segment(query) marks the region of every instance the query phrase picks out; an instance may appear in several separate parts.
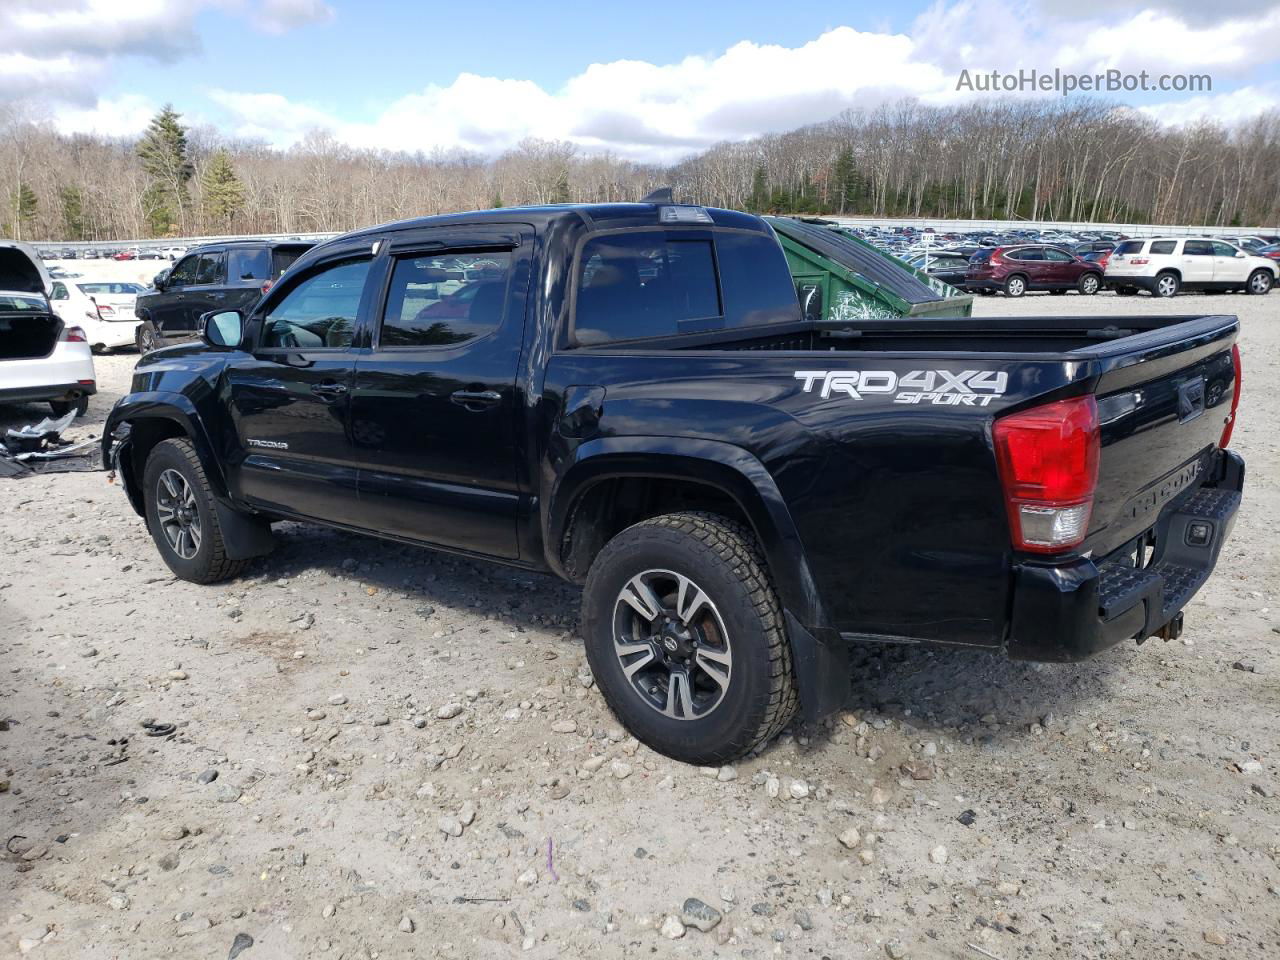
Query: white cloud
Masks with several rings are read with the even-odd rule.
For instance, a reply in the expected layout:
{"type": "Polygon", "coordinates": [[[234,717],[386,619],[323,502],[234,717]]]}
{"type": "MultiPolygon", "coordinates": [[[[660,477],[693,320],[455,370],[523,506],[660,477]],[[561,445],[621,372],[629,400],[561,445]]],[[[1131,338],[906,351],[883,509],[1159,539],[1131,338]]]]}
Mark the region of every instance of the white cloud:
{"type": "Polygon", "coordinates": [[[1139,111],[1166,125],[1173,126],[1189,125],[1204,120],[1230,125],[1246,120],[1268,110],[1280,108],[1280,91],[1274,88],[1247,86],[1227,93],[1194,96],[1186,99],[1139,107],[1139,111]]]}
{"type": "Polygon", "coordinates": [[[160,106],[145,96],[134,94],[126,94],[119,97],[99,99],[95,105],[87,108],[67,107],[56,111],[53,117],[54,125],[61,131],[67,133],[92,133],[114,137],[135,135],[144,130],[160,106]]]}
{"type": "Polygon", "coordinates": [[[572,140],[588,150],[607,149],[642,160],[672,159],[724,139],[737,139],[827,119],[845,107],[875,104],[936,89],[948,79],[935,65],[913,59],[913,42],[906,36],[865,33],[841,26],[798,48],[740,42],[717,57],[692,56],[669,66],[631,60],[591,65],[552,93],[529,81],[462,74],[449,86],[433,85],[392,102],[367,121],[351,122],[314,105],[294,104],[277,95],[213,90],[209,96],[229,111],[236,134],[262,137],[279,147],[298,141],[312,128],[325,127],[346,143],[400,150],[466,149],[495,154],[529,136],[572,140]]]}
{"type": "Polygon", "coordinates": [[[260,29],[270,34],[282,34],[305,25],[328,22],[336,17],[333,8],[323,0],[260,0],[255,11],[251,15],[252,22],[260,29]]]}
{"type": "Polygon", "coordinates": [[[305,24],[331,20],[335,13],[324,0],[0,0],[0,102],[39,99],[70,102],[84,108],[93,104],[113,61],[130,56],[168,64],[198,54],[203,47],[195,26],[198,14],[207,9],[217,9],[245,19],[264,32],[279,34],[305,24]]]}

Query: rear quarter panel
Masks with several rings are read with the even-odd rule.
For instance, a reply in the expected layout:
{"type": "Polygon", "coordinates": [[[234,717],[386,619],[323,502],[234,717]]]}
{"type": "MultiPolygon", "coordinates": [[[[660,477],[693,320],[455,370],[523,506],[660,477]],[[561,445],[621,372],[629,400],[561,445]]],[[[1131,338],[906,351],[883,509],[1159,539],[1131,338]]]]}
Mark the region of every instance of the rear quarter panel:
{"type": "MultiPolygon", "coordinates": [[[[908,355],[774,352],[702,353],[672,351],[643,354],[580,350],[555,355],[548,366],[543,401],[556,410],[568,385],[607,384],[597,436],[651,435],[724,441],[740,447],[765,466],[790,512],[831,625],[843,632],[881,637],[991,646],[1002,642],[1009,600],[1010,543],[1004,503],[991,446],[990,425],[996,415],[1031,398],[1082,383],[1083,363],[953,355],[944,360],[908,355]],[[824,380],[806,376],[824,370],[882,373],[871,381],[881,387],[917,372],[944,370],[963,382],[977,373],[1005,377],[1001,393],[957,403],[955,390],[915,401],[898,396],[929,393],[910,389],[875,392],[832,389],[822,396],[824,380]]],[[[551,497],[559,466],[545,463],[542,496],[551,497]]]]}

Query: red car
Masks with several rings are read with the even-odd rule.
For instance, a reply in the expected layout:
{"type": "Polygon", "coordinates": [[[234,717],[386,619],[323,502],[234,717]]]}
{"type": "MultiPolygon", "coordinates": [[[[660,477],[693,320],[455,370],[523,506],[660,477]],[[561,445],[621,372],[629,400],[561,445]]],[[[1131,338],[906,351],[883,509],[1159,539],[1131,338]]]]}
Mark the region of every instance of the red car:
{"type": "Polygon", "coordinates": [[[112,259],[116,261],[127,261],[137,259],[137,251],[133,250],[122,250],[114,255],[112,259]]]}
{"type": "Polygon", "coordinates": [[[1084,295],[1095,295],[1102,286],[1103,268],[1098,264],[1082,259],[1059,247],[1035,244],[980,249],[970,258],[965,283],[965,289],[991,292],[1000,291],[1011,297],[1019,297],[1031,290],[1047,290],[1057,293],[1075,290],[1084,295]]]}

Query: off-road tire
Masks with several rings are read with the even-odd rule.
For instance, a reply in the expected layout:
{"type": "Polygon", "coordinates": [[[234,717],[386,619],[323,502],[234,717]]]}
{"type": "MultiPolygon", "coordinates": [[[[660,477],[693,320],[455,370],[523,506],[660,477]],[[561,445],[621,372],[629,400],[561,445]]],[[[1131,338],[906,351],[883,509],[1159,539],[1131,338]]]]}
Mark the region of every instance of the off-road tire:
{"type": "Polygon", "coordinates": [[[235,577],[249,565],[250,559],[231,560],[227,557],[223,538],[206,473],[190,441],[182,438],[161,440],[150,452],[144,470],[143,488],[147,526],[166,566],[179,578],[201,584],[211,584],[235,577]],[[192,489],[202,531],[201,543],[191,559],[181,557],[169,543],[162,530],[157,511],[157,492],[161,474],[170,469],[177,471],[192,489]]]}
{"type": "Polygon", "coordinates": [[[683,762],[701,765],[721,765],[757,749],[781,732],[797,713],[798,694],[784,617],[763,555],[750,529],[718,515],[700,512],[682,512],[652,518],[625,529],[606,544],[591,565],[584,592],[582,621],[588,659],[598,686],[612,711],[636,738],[658,752],[683,762]],[[637,574],[655,567],[690,577],[708,596],[723,618],[733,656],[733,670],[719,706],[704,716],[687,720],[665,716],[642,699],[625,675],[614,644],[614,608],[623,587],[637,574]]]}

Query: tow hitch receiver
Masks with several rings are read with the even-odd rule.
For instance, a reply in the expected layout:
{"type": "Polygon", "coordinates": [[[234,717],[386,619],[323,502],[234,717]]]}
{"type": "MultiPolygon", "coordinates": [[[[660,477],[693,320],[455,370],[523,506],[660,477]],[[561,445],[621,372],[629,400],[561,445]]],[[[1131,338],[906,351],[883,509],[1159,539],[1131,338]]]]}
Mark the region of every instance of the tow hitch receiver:
{"type": "Polygon", "coordinates": [[[1169,621],[1155,632],[1154,636],[1160,637],[1166,641],[1177,640],[1181,635],[1183,631],[1184,616],[1182,612],[1179,612],[1169,621]]]}

